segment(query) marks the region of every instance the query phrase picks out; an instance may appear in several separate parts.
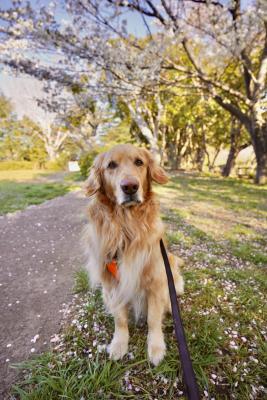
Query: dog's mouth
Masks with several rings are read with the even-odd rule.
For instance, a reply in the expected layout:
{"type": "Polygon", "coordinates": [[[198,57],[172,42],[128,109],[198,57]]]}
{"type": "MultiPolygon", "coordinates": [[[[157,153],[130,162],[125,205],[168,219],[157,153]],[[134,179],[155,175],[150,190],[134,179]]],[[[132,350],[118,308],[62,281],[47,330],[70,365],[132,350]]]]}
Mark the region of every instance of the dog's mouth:
{"type": "Polygon", "coordinates": [[[128,195],[126,196],[121,204],[123,206],[127,207],[131,207],[141,203],[141,201],[136,195],[136,194],[132,195],[128,195]]]}

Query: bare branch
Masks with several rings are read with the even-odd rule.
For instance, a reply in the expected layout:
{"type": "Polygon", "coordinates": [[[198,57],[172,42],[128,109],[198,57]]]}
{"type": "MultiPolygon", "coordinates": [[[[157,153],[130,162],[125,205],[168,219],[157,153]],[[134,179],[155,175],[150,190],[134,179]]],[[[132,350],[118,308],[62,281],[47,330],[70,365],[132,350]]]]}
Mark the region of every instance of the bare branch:
{"type": "Polygon", "coordinates": [[[145,0],[146,2],[149,6],[153,12],[155,17],[164,25],[166,25],[166,22],[164,18],[160,12],[159,12],[157,8],[153,3],[153,1],[149,0],[145,0]]]}
{"type": "Polygon", "coordinates": [[[165,0],[161,0],[161,2],[167,14],[170,18],[174,24],[176,29],[178,28],[177,19],[175,15],[174,15],[172,10],[170,6],[168,6],[165,0]]]}
{"type": "Polygon", "coordinates": [[[129,1],[125,2],[124,0],[107,0],[110,4],[124,8],[129,8],[127,9],[135,10],[149,17],[155,17],[160,20],[163,25],[165,25],[165,21],[164,19],[158,11],[151,1],[147,0],[146,1],[150,8],[150,10],[141,6],[139,2],[133,2],[129,1]]]}
{"type": "Polygon", "coordinates": [[[198,74],[202,76],[204,75],[202,70],[201,69],[197,64],[192,54],[189,49],[188,45],[188,41],[187,38],[184,38],[182,42],[183,46],[184,49],[189,60],[195,69],[198,73],[198,74]]]}
{"type": "Polygon", "coordinates": [[[217,94],[214,95],[214,100],[222,107],[229,112],[234,116],[249,130],[251,129],[251,123],[249,117],[245,114],[235,105],[226,101],[220,96],[217,94]]]}

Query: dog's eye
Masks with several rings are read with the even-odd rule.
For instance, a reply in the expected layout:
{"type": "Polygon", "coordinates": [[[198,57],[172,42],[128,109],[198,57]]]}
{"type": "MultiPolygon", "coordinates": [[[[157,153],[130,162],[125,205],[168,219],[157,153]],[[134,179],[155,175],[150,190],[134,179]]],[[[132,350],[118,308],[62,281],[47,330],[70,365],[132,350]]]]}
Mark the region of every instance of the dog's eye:
{"type": "Polygon", "coordinates": [[[117,168],[118,164],[114,161],[110,161],[107,167],[110,169],[114,169],[117,168]]]}
{"type": "Polygon", "coordinates": [[[140,159],[136,159],[134,163],[136,164],[134,165],[141,166],[144,164],[142,160],[140,159]]]}

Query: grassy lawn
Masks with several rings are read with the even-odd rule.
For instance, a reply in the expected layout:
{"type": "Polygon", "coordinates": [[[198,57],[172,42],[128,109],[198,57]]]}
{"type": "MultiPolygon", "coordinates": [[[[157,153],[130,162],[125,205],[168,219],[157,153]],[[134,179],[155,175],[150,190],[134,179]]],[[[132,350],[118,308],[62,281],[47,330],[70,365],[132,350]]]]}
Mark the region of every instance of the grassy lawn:
{"type": "MultiPolygon", "coordinates": [[[[165,221],[171,250],[185,259],[184,273],[186,285],[185,295],[181,299],[182,314],[189,347],[203,398],[248,400],[267,398],[267,377],[266,276],[267,188],[234,180],[183,175],[174,177],[166,187],[158,187],[162,205],[162,216],[165,221]]],[[[113,327],[112,318],[105,312],[99,292],[88,292],[85,272],[76,273],[74,302],[65,311],[67,321],[62,333],[53,339],[54,347],[50,352],[37,357],[19,367],[25,371],[25,379],[12,389],[16,398],[29,400],[68,399],[74,400],[99,399],[165,399],[184,398],[181,372],[171,317],[167,318],[164,329],[168,350],[164,361],[155,369],[147,362],[146,347],[146,326],[131,326],[129,353],[122,362],[109,361],[105,348],[111,339],[113,327]]]]}
{"type": "Polygon", "coordinates": [[[66,194],[70,190],[75,189],[76,174],[73,178],[71,174],[68,174],[58,181],[53,182],[53,178],[50,182],[51,171],[41,170],[8,170],[6,171],[0,171],[0,215],[1,215],[23,209],[30,205],[36,205],[52,198],[66,194]]]}
{"type": "Polygon", "coordinates": [[[19,182],[32,181],[37,179],[50,173],[51,175],[51,171],[34,169],[21,169],[17,170],[0,170],[0,181],[4,181],[5,180],[19,182]]]}

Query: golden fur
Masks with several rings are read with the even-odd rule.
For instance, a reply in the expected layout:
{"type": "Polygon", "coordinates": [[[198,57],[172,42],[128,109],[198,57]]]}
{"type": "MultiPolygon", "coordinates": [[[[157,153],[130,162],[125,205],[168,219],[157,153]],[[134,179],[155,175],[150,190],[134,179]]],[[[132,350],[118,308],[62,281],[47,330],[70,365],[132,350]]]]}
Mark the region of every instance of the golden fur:
{"type": "MultiPolygon", "coordinates": [[[[168,179],[163,169],[157,165],[150,153],[144,149],[137,148],[129,144],[115,146],[112,150],[98,156],[95,160],[86,184],[86,192],[91,198],[88,209],[89,224],[86,229],[85,241],[88,257],[88,269],[92,286],[101,285],[105,304],[109,311],[113,314],[115,321],[115,332],[109,348],[110,356],[114,359],[121,359],[128,350],[128,308],[133,307],[137,319],[141,313],[147,315],[148,329],[148,355],[151,362],[156,365],[161,361],[165,353],[165,344],[162,329],[162,321],[166,312],[170,310],[170,303],[165,268],[160,251],[159,240],[164,236],[164,227],[159,215],[159,204],[152,190],[152,181],[162,184],[166,183],[168,179]],[[140,186],[134,195],[128,196],[122,191],[121,182],[126,179],[134,179],[140,186]],[[116,254],[120,280],[116,280],[106,267],[116,254]]],[[[183,294],[183,279],[179,270],[180,259],[169,253],[177,294],[183,294]]]]}

